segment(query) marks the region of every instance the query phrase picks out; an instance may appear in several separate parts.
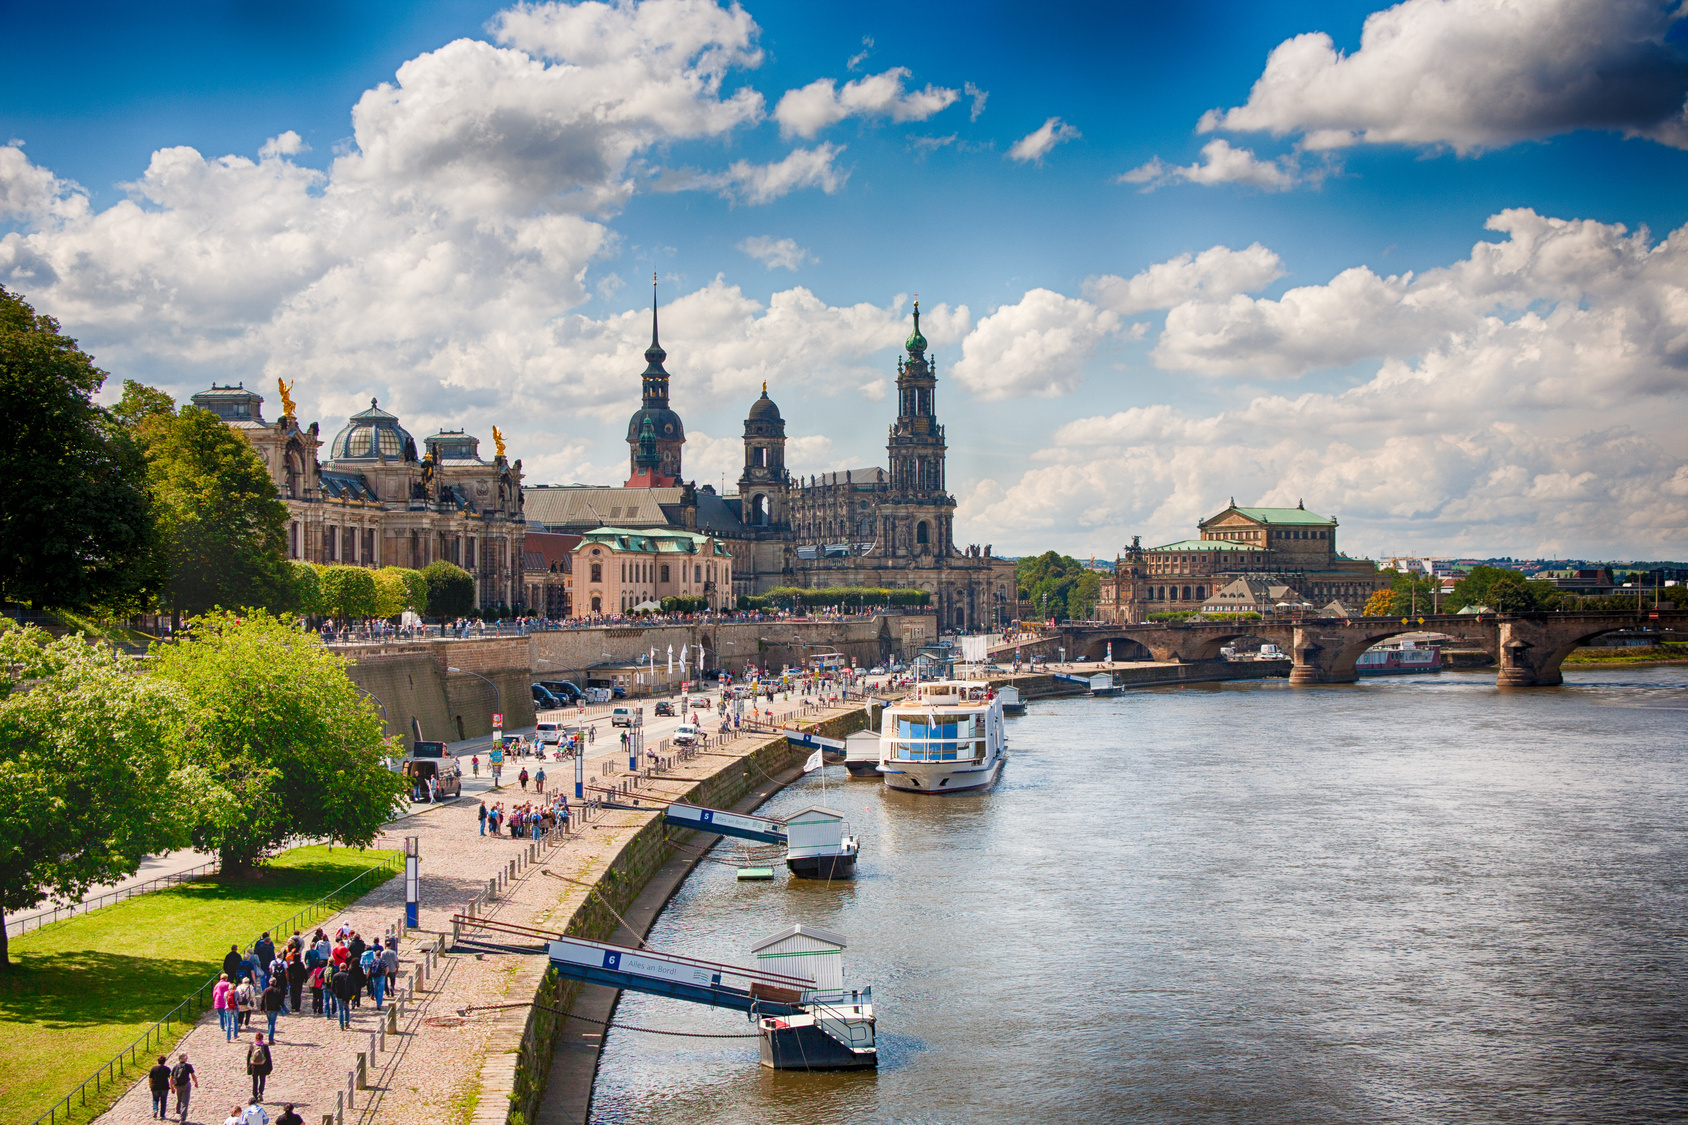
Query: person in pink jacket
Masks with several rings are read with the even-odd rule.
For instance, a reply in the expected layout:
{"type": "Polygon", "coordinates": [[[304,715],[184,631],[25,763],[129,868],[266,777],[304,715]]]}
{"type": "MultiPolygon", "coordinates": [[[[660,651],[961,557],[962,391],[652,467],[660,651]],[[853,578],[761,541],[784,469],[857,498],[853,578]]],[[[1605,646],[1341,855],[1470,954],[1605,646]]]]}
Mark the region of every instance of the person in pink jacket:
{"type": "Polygon", "coordinates": [[[238,1012],[234,995],[234,988],[227,973],[222,973],[213,989],[213,1005],[217,1012],[219,1023],[225,1032],[225,1041],[231,1041],[238,1038],[238,1012]]]}

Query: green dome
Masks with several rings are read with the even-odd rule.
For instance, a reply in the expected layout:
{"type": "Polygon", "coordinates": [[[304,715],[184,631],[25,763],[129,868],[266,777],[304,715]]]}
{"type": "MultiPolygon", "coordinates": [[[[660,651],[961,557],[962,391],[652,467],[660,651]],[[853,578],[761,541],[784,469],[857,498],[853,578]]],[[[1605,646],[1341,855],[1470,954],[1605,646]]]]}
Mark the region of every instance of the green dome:
{"type": "Polygon", "coordinates": [[[918,301],[916,301],[913,309],[914,327],[913,332],[906,342],[906,348],[912,354],[923,353],[927,346],[927,339],[920,333],[919,322],[919,310],[918,301]]]}

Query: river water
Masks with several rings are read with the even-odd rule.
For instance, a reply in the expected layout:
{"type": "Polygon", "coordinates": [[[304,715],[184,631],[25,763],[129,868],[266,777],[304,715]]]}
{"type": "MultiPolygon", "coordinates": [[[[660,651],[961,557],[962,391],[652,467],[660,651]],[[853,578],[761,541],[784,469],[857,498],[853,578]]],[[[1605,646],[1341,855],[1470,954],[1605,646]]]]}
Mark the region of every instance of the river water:
{"type": "MultiPolygon", "coordinates": [[[[1352,686],[1293,690],[1278,680],[1035,704],[1010,726],[1012,760],[991,794],[942,799],[892,793],[829,768],[825,800],[845,810],[864,841],[855,882],[738,884],[730,867],[703,863],[660,917],[648,941],[654,948],[752,965],[749,945],[798,920],[847,935],[846,983],[872,986],[879,1022],[879,1071],[807,1075],[761,1069],[755,1039],[676,1038],[611,1029],[595,1086],[593,1123],[766,1123],[1305,1122],[1567,1122],[1688,1120],[1688,667],[1568,674],[1565,687],[1498,693],[1490,673],[1378,679],[1352,686]]],[[[749,1031],[743,1016],[628,993],[614,1017],[618,1024],[722,1033],[749,1031]]],[[[783,814],[820,801],[822,779],[811,775],[763,807],[783,814]]]]}

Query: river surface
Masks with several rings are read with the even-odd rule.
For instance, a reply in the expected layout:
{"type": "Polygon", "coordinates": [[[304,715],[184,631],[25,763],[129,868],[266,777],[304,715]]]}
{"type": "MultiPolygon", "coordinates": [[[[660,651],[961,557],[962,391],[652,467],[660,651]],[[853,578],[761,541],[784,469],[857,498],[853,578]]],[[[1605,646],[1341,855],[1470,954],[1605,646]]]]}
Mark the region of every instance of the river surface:
{"type": "MultiPolygon", "coordinates": [[[[738,884],[730,867],[702,863],[656,922],[651,947],[751,965],[750,944],[800,920],[847,935],[846,983],[874,989],[881,1064],[877,1072],[809,1074],[763,1070],[754,1039],[677,1038],[611,1029],[594,1091],[593,1123],[771,1123],[1306,1122],[1579,1122],[1688,1120],[1688,667],[1645,670],[1568,672],[1565,687],[1499,693],[1490,672],[1376,679],[1355,686],[1291,690],[1282,680],[1148,691],[1037,704],[1009,725],[1012,760],[991,794],[943,799],[892,793],[829,768],[825,801],[846,811],[864,843],[855,882],[738,884]]],[[[742,1015],[627,993],[614,1016],[617,1024],[723,1033],[751,1030],[742,1015]]],[[[821,801],[822,778],[811,775],[763,807],[784,814],[821,801]]]]}

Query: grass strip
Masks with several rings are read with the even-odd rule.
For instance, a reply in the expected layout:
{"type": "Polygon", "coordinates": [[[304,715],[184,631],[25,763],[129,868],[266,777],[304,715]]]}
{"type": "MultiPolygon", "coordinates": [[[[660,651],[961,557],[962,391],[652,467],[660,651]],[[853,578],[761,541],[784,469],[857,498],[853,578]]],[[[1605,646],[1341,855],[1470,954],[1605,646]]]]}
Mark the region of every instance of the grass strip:
{"type": "MultiPolygon", "coordinates": [[[[12,968],[0,977],[0,1121],[29,1125],[218,971],[231,942],[245,949],[261,934],[397,852],[309,846],[282,852],[249,878],[215,876],[142,895],[11,939],[12,968]]],[[[71,1122],[90,1121],[117,1099],[151,1064],[146,1060],[72,1110],[71,1122]]],[[[349,903],[381,885],[397,872],[370,875],[344,896],[349,903]]],[[[192,1025],[174,1024],[169,1045],[192,1025]]]]}

